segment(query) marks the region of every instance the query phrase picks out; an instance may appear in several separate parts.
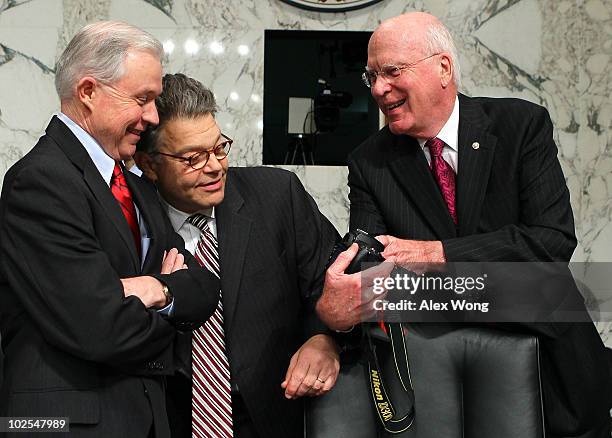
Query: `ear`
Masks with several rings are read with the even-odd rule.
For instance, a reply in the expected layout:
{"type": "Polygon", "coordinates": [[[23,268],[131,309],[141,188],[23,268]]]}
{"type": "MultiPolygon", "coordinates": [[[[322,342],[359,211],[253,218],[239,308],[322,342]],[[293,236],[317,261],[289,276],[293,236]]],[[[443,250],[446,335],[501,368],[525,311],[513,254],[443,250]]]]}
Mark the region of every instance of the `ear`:
{"type": "Polygon", "coordinates": [[[94,102],[100,92],[99,85],[96,79],[86,76],[81,79],[77,84],[76,89],[76,94],[79,101],[84,105],[91,111],[93,110],[94,102]]]}
{"type": "Polygon", "coordinates": [[[148,154],[144,152],[140,151],[135,152],[134,159],[138,167],[149,180],[155,183],[157,180],[157,174],[155,168],[155,164],[153,158],[148,154]]]}
{"type": "Polygon", "coordinates": [[[453,75],[453,65],[449,55],[443,52],[440,56],[440,65],[439,63],[440,79],[442,88],[447,88],[452,81],[453,75]]]}

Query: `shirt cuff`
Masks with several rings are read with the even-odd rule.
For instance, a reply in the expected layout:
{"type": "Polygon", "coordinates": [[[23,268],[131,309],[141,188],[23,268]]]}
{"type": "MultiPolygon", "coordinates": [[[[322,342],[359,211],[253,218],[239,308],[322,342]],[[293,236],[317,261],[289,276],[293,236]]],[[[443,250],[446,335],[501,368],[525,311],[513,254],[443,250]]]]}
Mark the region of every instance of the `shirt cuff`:
{"type": "Polygon", "coordinates": [[[173,301],[163,308],[157,310],[157,312],[165,316],[171,317],[173,313],[174,301],[175,300],[171,300],[173,301]]]}

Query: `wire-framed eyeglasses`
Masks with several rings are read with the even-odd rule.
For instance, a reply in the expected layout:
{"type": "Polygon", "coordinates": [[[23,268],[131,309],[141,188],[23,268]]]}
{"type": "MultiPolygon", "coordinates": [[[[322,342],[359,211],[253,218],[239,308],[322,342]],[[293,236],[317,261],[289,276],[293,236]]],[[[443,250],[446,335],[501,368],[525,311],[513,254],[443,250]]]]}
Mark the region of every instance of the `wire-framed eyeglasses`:
{"type": "Polygon", "coordinates": [[[409,64],[403,65],[402,66],[390,65],[383,66],[382,71],[368,70],[366,67],[366,71],[362,73],[362,79],[365,85],[370,88],[374,85],[378,77],[381,76],[389,82],[391,82],[396,79],[400,76],[403,70],[410,68],[440,53],[434,53],[434,54],[427,56],[409,64]]]}
{"type": "Polygon", "coordinates": [[[211,149],[200,151],[186,157],[155,151],[150,154],[155,155],[161,155],[179,160],[188,165],[195,170],[199,170],[206,166],[211,154],[214,154],[217,160],[225,159],[229,153],[233,140],[221,132],[221,136],[224,140],[211,149]]]}

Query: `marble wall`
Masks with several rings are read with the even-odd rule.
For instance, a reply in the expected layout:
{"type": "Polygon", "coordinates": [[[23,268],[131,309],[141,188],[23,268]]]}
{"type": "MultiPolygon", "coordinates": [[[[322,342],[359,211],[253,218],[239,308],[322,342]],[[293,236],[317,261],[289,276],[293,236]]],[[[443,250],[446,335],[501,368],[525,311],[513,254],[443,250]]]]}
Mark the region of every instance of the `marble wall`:
{"type": "MultiPolygon", "coordinates": [[[[570,187],[580,244],[574,256],[575,261],[612,261],[612,159],[610,129],[612,122],[612,80],[609,72],[612,65],[612,2],[604,0],[386,0],[362,10],[329,14],[301,10],[277,0],[229,0],[218,2],[211,0],[0,0],[0,175],[33,145],[59,104],[53,88],[54,61],[75,32],[86,23],[101,19],[120,19],[147,29],[164,43],[167,54],[164,63],[167,72],[180,71],[199,79],[214,91],[222,109],[218,117],[224,131],[232,134],[236,141],[231,157],[233,165],[256,165],[262,162],[264,29],[337,30],[373,30],[381,20],[411,10],[424,10],[439,16],[450,28],[458,43],[463,74],[463,91],[469,95],[517,96],[545,105],[549,110],[556,127],[555,134],[563,167],[570,187]]],[[[347,229],[348,207],[345,167],[293,167],[341,233],[347,229]]]]}

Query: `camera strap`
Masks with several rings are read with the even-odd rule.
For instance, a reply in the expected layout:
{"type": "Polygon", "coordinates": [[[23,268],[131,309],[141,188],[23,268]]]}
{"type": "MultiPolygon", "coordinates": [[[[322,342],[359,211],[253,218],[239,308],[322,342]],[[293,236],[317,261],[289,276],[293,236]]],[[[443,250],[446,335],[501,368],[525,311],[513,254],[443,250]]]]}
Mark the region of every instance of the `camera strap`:
{"type": "MultiPolygon", "coordinates": [[[[376,347],[372,340],[369,327],[365,327],[364,331],[367,339],[366,352],[368,363],[368,378],[372,395],[372,399],[379,419],[384,429],[388,432],[394,434],[404,432],[412,426],[414,419],[414,405],[408,413],[401,417],[397,418],[395,409],[386,391],[382,374],[382,370],[379,364],[376,352],[376,347]]],[[[403,389],[407,394],[412,389],[408,359],[408,353],[401,323],[385,323],[386,330],[390,338],[396,372],[403,389]]]]}

